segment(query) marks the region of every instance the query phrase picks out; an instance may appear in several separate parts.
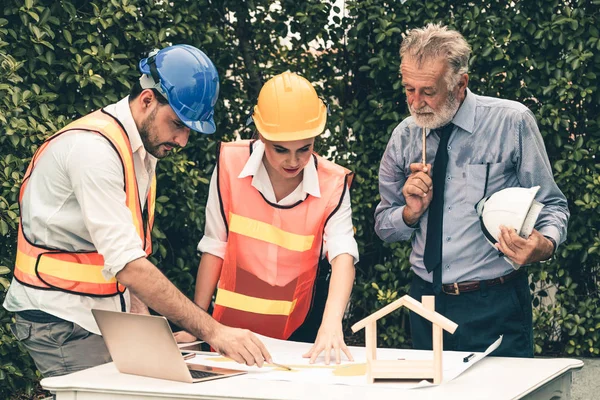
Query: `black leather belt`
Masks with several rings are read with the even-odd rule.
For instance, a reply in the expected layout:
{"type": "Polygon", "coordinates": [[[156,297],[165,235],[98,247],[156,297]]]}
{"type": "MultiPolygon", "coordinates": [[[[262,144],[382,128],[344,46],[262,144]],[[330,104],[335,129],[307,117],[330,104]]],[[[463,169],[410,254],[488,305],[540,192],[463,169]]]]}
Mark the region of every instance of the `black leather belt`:
{"type": "Polygon", "coordinates": [[[523,272],[519,270],[515,270],[508,274],[497,278],[487,280],[479,281],[468,281],[442,285],[442,292],[447,294],[454,295],[458,295],[462,293],[471,292],[479,290],[483,282],[487,286],[493,286],[500,285],[512,280],[518,276],[523,272]]]}

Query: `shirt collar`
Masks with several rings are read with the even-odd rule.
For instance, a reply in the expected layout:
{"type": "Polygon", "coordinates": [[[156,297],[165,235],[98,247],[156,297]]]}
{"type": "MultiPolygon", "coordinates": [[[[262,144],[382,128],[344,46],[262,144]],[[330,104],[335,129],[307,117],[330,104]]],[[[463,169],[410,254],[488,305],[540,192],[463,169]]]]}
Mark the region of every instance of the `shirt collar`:
{"type": "MultiPolygon", "coordinates": [[[[252,152],[244,167],[238,176],[241,179],[249,176],[253,177],[252,185],[260,191],[262,191],[261,181],[269,179],[268,174],[265,167],[264,168],[263,159],[265,148],[264,143],[257,139],[253,144],[252,152]]],[[[320,189],[317,170],[313,156],[311,159],[302,172],[303,173],[302,188],[303,193],[311,195],[320,198],[320,189]]]]}
{"type": "Polygon", "coordinates": [[[315,156],[312,156],[310,160],[304,169],[303,185],[303,189],[306,193],[318,198],[321,198],[320,189],[317,168],[315,161],[315,156]]]}
{"type": "MultiPolygon", "coordinates": [[[[470,133],[473,133],[475,123],[475,119],[476,101],[475,96],[467,87],[465,98],[455,115],[451,121],[453,124],[470,133]]],[[[426,129],[426,136],[428,136],[435,129],[426,129]]]]}
{"type": "Polygon", "coordinates": [[[475,120],[476,101],[475,96],[467,87],[465,98],[462,104],[452,120],[452,123],[467,132],[472,133],[474,128],[475,120]]]}

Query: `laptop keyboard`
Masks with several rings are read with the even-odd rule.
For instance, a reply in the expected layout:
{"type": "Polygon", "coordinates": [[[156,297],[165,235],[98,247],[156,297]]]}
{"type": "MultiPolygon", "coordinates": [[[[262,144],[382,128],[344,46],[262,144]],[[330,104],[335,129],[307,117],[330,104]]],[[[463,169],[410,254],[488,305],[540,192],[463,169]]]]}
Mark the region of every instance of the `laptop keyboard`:
{"type": "Polygon", "coordinates": [[[190,371],[192,378],[197,379],[199,379],[209,377],[218,376],[222,374],[216,373],[203,371],[191,370],[190,368],[190,371]]]}

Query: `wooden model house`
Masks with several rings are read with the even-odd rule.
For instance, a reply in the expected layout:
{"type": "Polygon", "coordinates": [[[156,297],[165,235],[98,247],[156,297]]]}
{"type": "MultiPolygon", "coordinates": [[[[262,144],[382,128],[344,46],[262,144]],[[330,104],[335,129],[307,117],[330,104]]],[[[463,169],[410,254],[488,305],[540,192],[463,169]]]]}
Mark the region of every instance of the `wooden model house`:
{"type": "Polygon", "coordinates": [[[367,382],[372,383],[377,379],[420,379],[432,379],[434,384],[440,384],[442,380],[443,329],[453,334],[458,325],[435,311],[435,296],[422,296],[423,304],[407,295],[391,303],[355,324],[351,328],[354,333],[365,327],[365,337],[367,368],[367,382]],[[377,360],[376,354],[377,344],[377,330],[376,321],[402,306],[404,306],[432,322],[433,328],[432,342],[433,354],[433,360],[377,360]]]}

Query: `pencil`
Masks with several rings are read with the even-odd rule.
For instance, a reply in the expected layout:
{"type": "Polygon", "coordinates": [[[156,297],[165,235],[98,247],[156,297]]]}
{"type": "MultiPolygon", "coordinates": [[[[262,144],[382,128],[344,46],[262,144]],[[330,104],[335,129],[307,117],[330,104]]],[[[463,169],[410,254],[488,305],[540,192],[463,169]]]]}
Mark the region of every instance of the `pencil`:
{"type": "Polygon", "coordinates": [[[265,363],[265,365],[269,366],[273,366],[290,371],[293,370],[290,366],[285,365],[276,363],[274,362],[270,362],[272,363],[265,363]]]}
{"type": "Polygon", "coordinates": [[[424,127],[422,129],[422,162],[424,168],[427,164],[426,163],[426,131],[424,127]]]}

